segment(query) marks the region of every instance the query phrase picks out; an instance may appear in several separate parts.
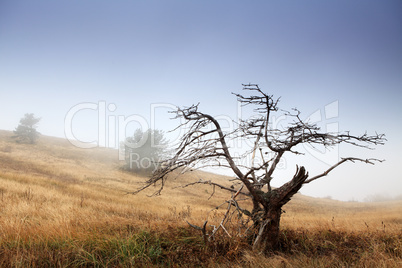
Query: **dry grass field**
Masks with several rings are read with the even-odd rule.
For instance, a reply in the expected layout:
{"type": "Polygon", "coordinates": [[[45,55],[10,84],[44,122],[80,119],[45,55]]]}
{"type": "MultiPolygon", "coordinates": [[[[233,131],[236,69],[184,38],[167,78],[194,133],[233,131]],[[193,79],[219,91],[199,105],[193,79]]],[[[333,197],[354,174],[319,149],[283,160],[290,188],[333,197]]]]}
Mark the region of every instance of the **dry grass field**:
{"type": "MultiPolygon", "coordinates": [[[[199,231],[189,227],[186,221],[200,225],[208,218],[210,224],[217,224],[223,211],[213,209],[223,202],[227,194],[218,190],[209,201],[212,190],[210,186],[174,188],[184,183],[197,180],[201,178],[225,181],[225,177],[201,172],[188,173],[170,180],[161,196],[148,197],[152,190],[135,195],[126,194],[140,187],[145,178],[121,170],[122,163],[118,161],[117,151],[105,148],[89,149],[79,149],[62,139],[42,136],[35,145],[17,144],[12,138],[12,132],[0,131],[0,267],[148,267],[153,266],[184,267],[402,267],[402,202],[370,203],[342,202],[297,195],[284,209],[281,229],[281,250],[270,256],[263,256],[253,253],[244,238],[230,237],[223,232],[216,236],[214,241],[205,244],[199,231]]],[[[231,234],[236,233],[236,226],[226,226],[231,234]]]]}

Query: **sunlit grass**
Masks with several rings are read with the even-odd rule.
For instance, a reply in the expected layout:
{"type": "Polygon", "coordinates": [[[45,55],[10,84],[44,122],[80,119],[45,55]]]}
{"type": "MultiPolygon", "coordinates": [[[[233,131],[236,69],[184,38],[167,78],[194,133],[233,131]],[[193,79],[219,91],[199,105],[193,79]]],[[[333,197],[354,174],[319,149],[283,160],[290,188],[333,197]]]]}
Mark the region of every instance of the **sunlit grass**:
{"type": "Polygon", "coordinates": [[[285,208],[282,220],[281,251],[267,258],[251,252],[247,241],[234,237],[230,238],[222,231],[211,244],[205,245],[200,232],[189,227],[186,221],[200,225],[206,220],[212,225],[219,223],[223,209],[213,210],[224,201],[228,194],[217,189],[212,198],[208,200],[214,190],[208,185],[198,187],[174,188],[186,182],[212,178],[223,180],[220,176],[199,172],[195,172],[171,179],[161,196],[147,197],[158,188],[152,188],[137,195],[126,194],[138,188],[146,178],[121,171],[116,151],[108,149],[95,149],[87,150],[76,148],[65,141],[56,138],[42,137],[35,146],[14,143],[9,132],[0,131],[0,266],[26,267],[73,266],[121,267],[138,266],[164,266],[171,265],[225,267],[276,267],[286,265],[290,267],[321,267],[336,266],[397,267],[402,264],[402,203],[398,201],[374,204],[354,203],[312,198],[298,195],[285,208]]]}

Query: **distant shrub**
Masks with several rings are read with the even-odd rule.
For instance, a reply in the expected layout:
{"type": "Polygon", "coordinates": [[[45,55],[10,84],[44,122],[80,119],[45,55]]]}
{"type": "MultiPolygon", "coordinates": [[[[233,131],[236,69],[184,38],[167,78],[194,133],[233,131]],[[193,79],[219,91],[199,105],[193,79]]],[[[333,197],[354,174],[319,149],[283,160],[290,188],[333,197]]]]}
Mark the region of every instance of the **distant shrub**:
{"type": "MultiPolygon", "coordinates": [[[[364,200],[364,202],[383,202],[395,200],[398,200],[397,196],[396,198],[395,198],[389,195],[379,194],[368,195],[364,200]]],[[[401,198],[402,196],[400,196],[400,200],[401,198]]]]}
{"type": "Polygon", "coordinates": [[[27,143],[34,144],[39,136],[39,132],[36,129],[38,124],[40,120],[40,118],[35,118],[34,114],[32,113],[28,113],[20,120],[20,124],[17,127],[14,132],[15,136],[13,137],[17,138],[17,142],[22,143],[27,143]]]}
{"type": "Polygon", "coordinates": [[[124,146],[126,165],[125,163],[124,169],[132,171],[138,173],[143,173],[147,174],[151,173],[156,170],[159,166],[161,161],[164,157],[166,153],[167,141],[165,140],[163,132],[159,130],[153,130],[149,129],[144,132],[140,129],[136,129],[133,136],[127,138],[122,146],[124,146]]]}

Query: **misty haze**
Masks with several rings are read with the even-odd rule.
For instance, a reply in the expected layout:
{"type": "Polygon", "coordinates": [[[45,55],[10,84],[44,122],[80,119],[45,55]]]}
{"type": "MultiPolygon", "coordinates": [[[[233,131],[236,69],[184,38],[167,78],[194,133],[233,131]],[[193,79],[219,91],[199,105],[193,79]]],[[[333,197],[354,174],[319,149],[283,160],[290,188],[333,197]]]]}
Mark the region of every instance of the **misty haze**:
{"type": "Polygon", "coordinates": [[[0,228],[0,266],[9,267],[195,267],[399,267],[402,263],[402,179],[399,170],[401,160],[402,72],[402,2],[398,1],[253,1],[76,1],[22,0],[0,2],[0,228]]]}

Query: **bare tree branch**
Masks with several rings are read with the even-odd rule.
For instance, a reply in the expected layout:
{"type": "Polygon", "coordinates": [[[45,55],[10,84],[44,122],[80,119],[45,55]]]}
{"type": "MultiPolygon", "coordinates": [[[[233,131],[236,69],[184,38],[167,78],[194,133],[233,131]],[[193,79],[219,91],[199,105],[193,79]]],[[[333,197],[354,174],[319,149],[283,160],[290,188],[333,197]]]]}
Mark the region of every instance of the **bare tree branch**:
{"type": "Polygon", "coordinates": [[[240,194],[250,197],[250,194],[243,192],[241,192],[243,186],[238,190],[233,189],[235,188],[229,188],[219,184],[211,181],[212,180],[206,181],[205,181],[201,179],[198,181],[175,187],[173,188],[184,188],[198,184],[202,184],[215,186],[227,191],[234,193],[235,193],[236,197],[239,193],[240,194]]]}
{"type": "Polygon", "coordinates": [[[353,162],[358,161],[374,165],[374,161],[381,162],[385,161],[386,160],[372,159],[374,158],[368,159],[363,159],[351,157],[346,157],[348,158],[342,158],[339,162],[335,164],[325,171],[324,172],[309,179],[304,182],[306,184],[311,182],[319,178],[326,176],[334,169],[343,163],[349,161],[353,162]]]}

